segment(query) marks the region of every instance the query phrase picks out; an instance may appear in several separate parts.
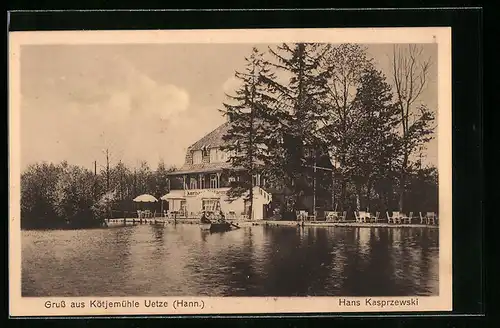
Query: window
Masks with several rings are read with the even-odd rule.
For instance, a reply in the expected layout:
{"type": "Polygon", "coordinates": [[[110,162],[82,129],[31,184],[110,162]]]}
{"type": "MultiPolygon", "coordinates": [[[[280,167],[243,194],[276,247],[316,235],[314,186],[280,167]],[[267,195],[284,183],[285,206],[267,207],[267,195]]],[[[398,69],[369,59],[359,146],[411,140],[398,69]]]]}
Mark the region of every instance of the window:
{"type": "Polygon", "coordinates": [[[209,155],[209,148],[207,146],[203,146],[201,151],[202,155],[202,157],[205,157],[209,155]]]}
{"type": "Polygon", "coordinates": [[[216,203],[216,200],[212,199],[203,199],[202,202],[202,206],[203,210],[208,211],[214,211],[216,203]]]}
{"type": "Polygon", "coordinates": [[[205,187],[205,177],[206,176],[202,175],[200,180],[200,184],[199,188],[202,189],[206,188],[205,187]]]}
{"type": "Polygon", "coordinates": [[[190,189],[197,189],[197,183],[196,178],[191,178],[190,181],[190,189]]]}
{"type": "Polygon", "coordinates": [[[215,148],[211,148],[210,151],[210,162],[213,163],[218,162],[217,153],[217,149],[215,148]]]}
{"type": "Polygon", "coordinates": [[[180,205],[180,209],[181,215],[186,215],[187,213],[187,207],[186,202],[185,200],[181,200],[180,205]]]}
{"type": "Polygon", "coordinates": [[[202,162],[202,152],[200,151],[194,151],[193,154],[193,164],[201,164],[202,162]]]}
{"type": "Polygon", "coordinates": [[[217,183],[217,176],[214,174],[213,173],[210,177],[210,188],[218,188],[217,183]]]}

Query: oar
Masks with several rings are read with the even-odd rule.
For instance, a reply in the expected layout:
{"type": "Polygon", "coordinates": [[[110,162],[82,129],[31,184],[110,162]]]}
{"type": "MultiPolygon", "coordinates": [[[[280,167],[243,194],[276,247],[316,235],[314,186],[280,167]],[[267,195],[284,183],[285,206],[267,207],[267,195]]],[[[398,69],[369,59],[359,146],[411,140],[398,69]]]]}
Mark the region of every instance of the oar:
{"type": "Polygon", "coordinates": [[[231,225],[238,229],[241,228],[239,226],[234,224],[234,223],[227,221],[225,222],[227,222],[231,225]]]}

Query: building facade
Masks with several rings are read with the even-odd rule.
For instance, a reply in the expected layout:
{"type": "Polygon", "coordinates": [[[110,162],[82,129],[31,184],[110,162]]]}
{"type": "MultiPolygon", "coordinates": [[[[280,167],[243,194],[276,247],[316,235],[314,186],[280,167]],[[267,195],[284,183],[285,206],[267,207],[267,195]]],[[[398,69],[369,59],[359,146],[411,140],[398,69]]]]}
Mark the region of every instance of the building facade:
{"type": "MultiPolygon", "coordinates": [[[[228,152],[221,149],[224,144],[223,137],[229,129],[230,122],[226,122],[187,148],[184,165],[179,170],[169,173],[168,180],[170,192],[161,199],[168,202],[168,210],[177,212],[186,217],[199,217],[202,210],[210,210],[216,202],[220,203],[222,211],[230,218],[249,218],[249,202],[245,200],[247,194],[235,199],[229,199],[227,193],[230,189],[231,182],[240,177],[238,175],[227,171],[231,166],[228,152]]],[[[272,195],[262,188],[264,182],[258,174],[253,179],[254,190],[252,218],[257,221],[266,217],[266,207],[272,202],[272,195]]]]}

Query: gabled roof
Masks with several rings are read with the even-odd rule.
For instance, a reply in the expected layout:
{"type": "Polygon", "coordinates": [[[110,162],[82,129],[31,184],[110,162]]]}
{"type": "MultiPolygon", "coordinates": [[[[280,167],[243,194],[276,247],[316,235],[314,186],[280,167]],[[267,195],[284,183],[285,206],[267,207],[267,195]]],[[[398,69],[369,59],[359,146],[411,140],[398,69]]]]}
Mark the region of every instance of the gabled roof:
{"type": "Polygon", "coordinates": [[[226,134],[230,127],[230,122],[225,122],[214,130],[206,135],[202,138],[190,146],[188,150],[192,151],[195,150],[202,150],[203,147],[212,148],[217,148],[223,146],[225,143],[222,137],[226,134]]]}

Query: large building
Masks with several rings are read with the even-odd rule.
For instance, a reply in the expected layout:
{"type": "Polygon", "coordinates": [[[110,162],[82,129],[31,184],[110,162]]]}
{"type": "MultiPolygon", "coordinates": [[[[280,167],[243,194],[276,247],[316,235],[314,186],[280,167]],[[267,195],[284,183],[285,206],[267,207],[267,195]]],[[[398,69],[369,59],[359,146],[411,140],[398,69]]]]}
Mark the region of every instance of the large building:
{"type": "MultiPolygon", "coordinates": [[[[230,188],[230,183],[239,176],[232,176],[227,170],[231,168],[229,161],[229,154],[220,148],[224,145],[223,136],[227,131],[230,123],[226,122],[187,148],[184,165],[179,170],[169,173],[169,193],[161,199],[168,201],[168,210],[179,212],[181,216],[192,217],[199,217],[201,211],[212,208],[216,202],[220,202],[221,210],[230,217],[241,218],[249,218],[249,202],[245,200],[245,195],[235,199],[229,199],[227,193],[230,188]]],[[[266,215],[268,206],[272,200],[272,195],[261,187],[263,183],[260,176],[256,175],[253,182],[254,186],[253,213],[252,218],[256,220],[263,219],[266,215]]]]}

